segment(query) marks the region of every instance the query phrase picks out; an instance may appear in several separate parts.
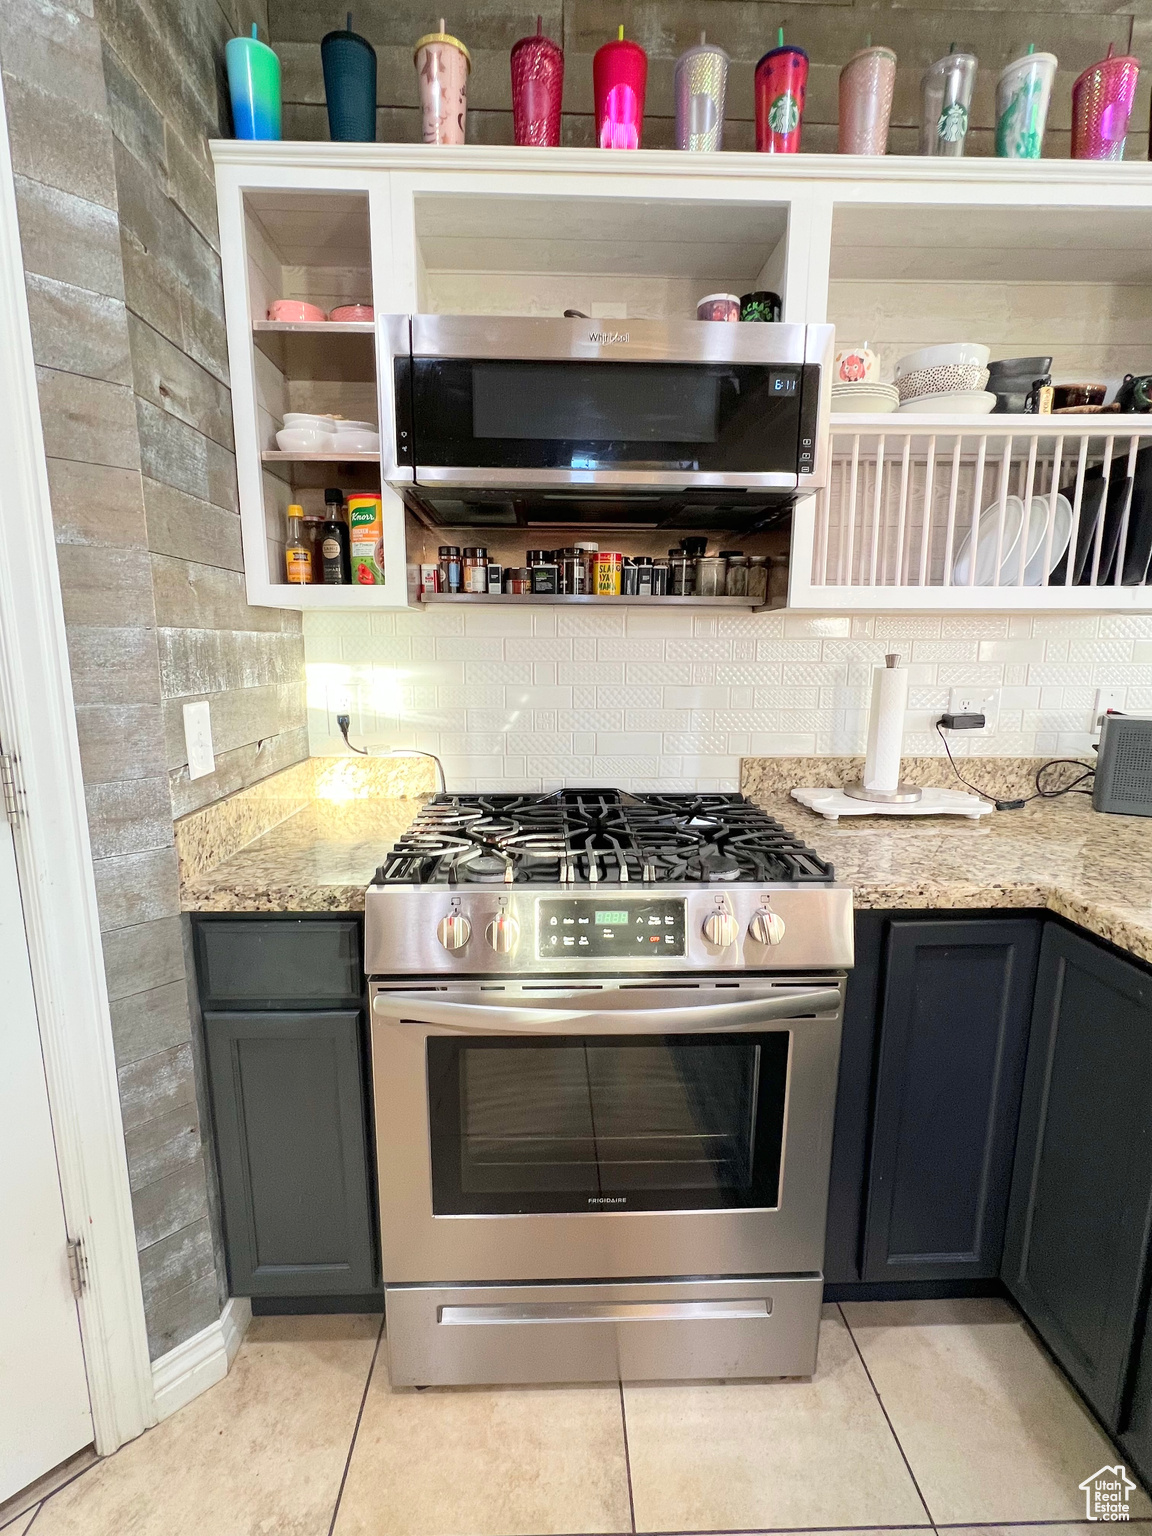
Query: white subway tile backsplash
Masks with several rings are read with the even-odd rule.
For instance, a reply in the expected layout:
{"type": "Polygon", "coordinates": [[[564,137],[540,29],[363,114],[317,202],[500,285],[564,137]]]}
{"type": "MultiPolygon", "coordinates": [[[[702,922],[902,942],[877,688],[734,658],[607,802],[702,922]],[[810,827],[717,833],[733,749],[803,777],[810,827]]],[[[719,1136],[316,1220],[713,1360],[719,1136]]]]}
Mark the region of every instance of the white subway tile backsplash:
{"type": "Polygon", "coordinates": [[[1000,714],[993,732],[950,742],[956,756],[1082,753],[1096,686],[1119,688],[1127,709],[1152,711],[1152,618],[1146,615],[877,614],[865,616],[694,612],[690,608],[586,609],[475,607],[376,613],[320,613],[303,615],[312,751],[338,750],[334,713],[348,709],[359,736],[439,750],[453,788],[545,789],[576,781],[634,788],[695,789],[737,784],[740,756],[862,752],[873,669],[891,649],[903,655],[911,679],[904,751],[910,755],[942,752],[932,721],[947,707],[952,686],[1001,687],[1000,714]]]}

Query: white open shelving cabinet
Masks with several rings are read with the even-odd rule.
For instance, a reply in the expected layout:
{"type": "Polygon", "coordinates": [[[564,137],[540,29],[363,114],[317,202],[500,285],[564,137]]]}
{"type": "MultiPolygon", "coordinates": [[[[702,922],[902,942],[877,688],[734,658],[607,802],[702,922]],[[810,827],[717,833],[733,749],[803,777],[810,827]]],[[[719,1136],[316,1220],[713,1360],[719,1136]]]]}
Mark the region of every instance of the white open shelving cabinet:
{"type": "MultiPolygon", "coordinates": [[[[1152,166],[1142,163],[757,156],[510,148],[505,147],[214,142],[247,592],[251,603],[294,608],[393,608],[414,602],[412,525],[398,496],[383,486],[386,582],[379,587],[292,587],[282,580],[284,509],[289,500],[321,497],[327,473],[351,490],[379,487],[379,461],[369,455],[335,461],[272,454],[278,415],[291,408],[377,414],[378,354],[371,325],[272,326],[264,318],[270,299],[371,300],[378,316],[392,312],[558,314],[568,306],[635,318],[690,315],[703,292],[768,286],[782,293],[786,321],[832,321],[845,342],[870,341],[886,368],[914,347],[958,340],[983,341],[999,356],[1053,354],[1055,377],[1112,378],[1152,370],[1152,166]]],[[[956,555],[983,508],[1029,486],[1052,503],[1061,485],[1080,486],[1102,456],[1129,462],[1152,432],[1149,416],[936,419],[898,414],[886,418],[833,417],[833,476],[827,491],[800,500],[792,519],[789,605],[806,609],[1035,609],[1152,610],[1152,586],[1126,585],[1123,546],[1107,585],[1024,584],[1018,562],[994,587],[953,580],[956,555]],[[1015,481],[996,479],[1006,451],[1015,481]]]]}

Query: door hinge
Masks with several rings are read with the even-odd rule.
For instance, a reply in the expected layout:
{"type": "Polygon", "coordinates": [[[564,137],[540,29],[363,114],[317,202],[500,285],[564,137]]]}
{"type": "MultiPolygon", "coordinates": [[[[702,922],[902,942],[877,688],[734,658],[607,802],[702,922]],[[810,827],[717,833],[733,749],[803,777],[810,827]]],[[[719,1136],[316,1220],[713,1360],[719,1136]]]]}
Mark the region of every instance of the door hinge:
{"type": "Polygon", "coordinates": [[[71,1288],[74,1296],[78,1298],[86,1290],[88,1281],[88,1266],[82,1238],[68,1238],[66,1245],[71,1288]]]}
{"type": "Polygon", "coordinates": [[[5,813],[9,824],[14,827],[18,825],[21,812],[20,798],[21,794],[17,773],[17,760],[15,754],[10,752],[0,752],[0,788],[2,786],[5,813]]]}

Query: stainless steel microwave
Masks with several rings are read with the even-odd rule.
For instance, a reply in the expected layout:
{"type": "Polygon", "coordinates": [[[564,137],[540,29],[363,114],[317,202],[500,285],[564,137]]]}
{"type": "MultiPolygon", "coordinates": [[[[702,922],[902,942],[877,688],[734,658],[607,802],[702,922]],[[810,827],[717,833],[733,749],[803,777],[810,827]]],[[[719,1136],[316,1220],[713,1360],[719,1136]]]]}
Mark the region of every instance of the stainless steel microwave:
{"type": "Polygon", "coordinates": [[[507,492],[542,498],[611,495],[628,501],[677,497],[790,505],[798,493],[825,484],[834,332],[830,325],[397,315],[381,318],[382,342],[388,357],[381,418],[384,479],[409,496],[416,488],[425,503],[491,502],[493,513],[507,492]]]}

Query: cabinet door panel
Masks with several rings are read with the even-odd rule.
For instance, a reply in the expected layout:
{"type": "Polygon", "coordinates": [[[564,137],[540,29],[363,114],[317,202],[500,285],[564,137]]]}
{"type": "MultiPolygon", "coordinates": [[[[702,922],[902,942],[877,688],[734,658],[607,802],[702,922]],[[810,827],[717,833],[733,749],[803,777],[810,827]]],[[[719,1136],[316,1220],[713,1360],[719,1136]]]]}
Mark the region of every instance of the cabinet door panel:
{"type": "Polygon", "coordinates": [[[322,917],[262,919],[243,917],[232,919],[200,919],[195,925],[198,983],[205,1006],[248,1008],[262,1006],[333,1006],[361,1000],[364,985],[357,920],[322,917]]]}
{"type": "Polygon", "coordinates": [[[883,1282],[994,1278],[999,1271],[1040,927],[1034,919],[893,921],[887,945],[864,1254],[864,1280],[883,1282]]]}
{"type": "Polygon", "coordinates": [[[366,1293],[372,1289],[374,1267],[358,1010],[309,1013],[206,1013],[204,1019],[218,1151],[231,1289],[237,1295],[306,1295],[366,1293]]]}
{"type": "Polygon", "coordinates": [[[1152,977],[1099,946],[1052,923],[1046,930],[1039,973],[1003,1269],[1004,1279],[1050,1348],[1108,1427],[1119,1429],[1131,1345],[1139,1309],[1152,1203],[1152,977]]]}

